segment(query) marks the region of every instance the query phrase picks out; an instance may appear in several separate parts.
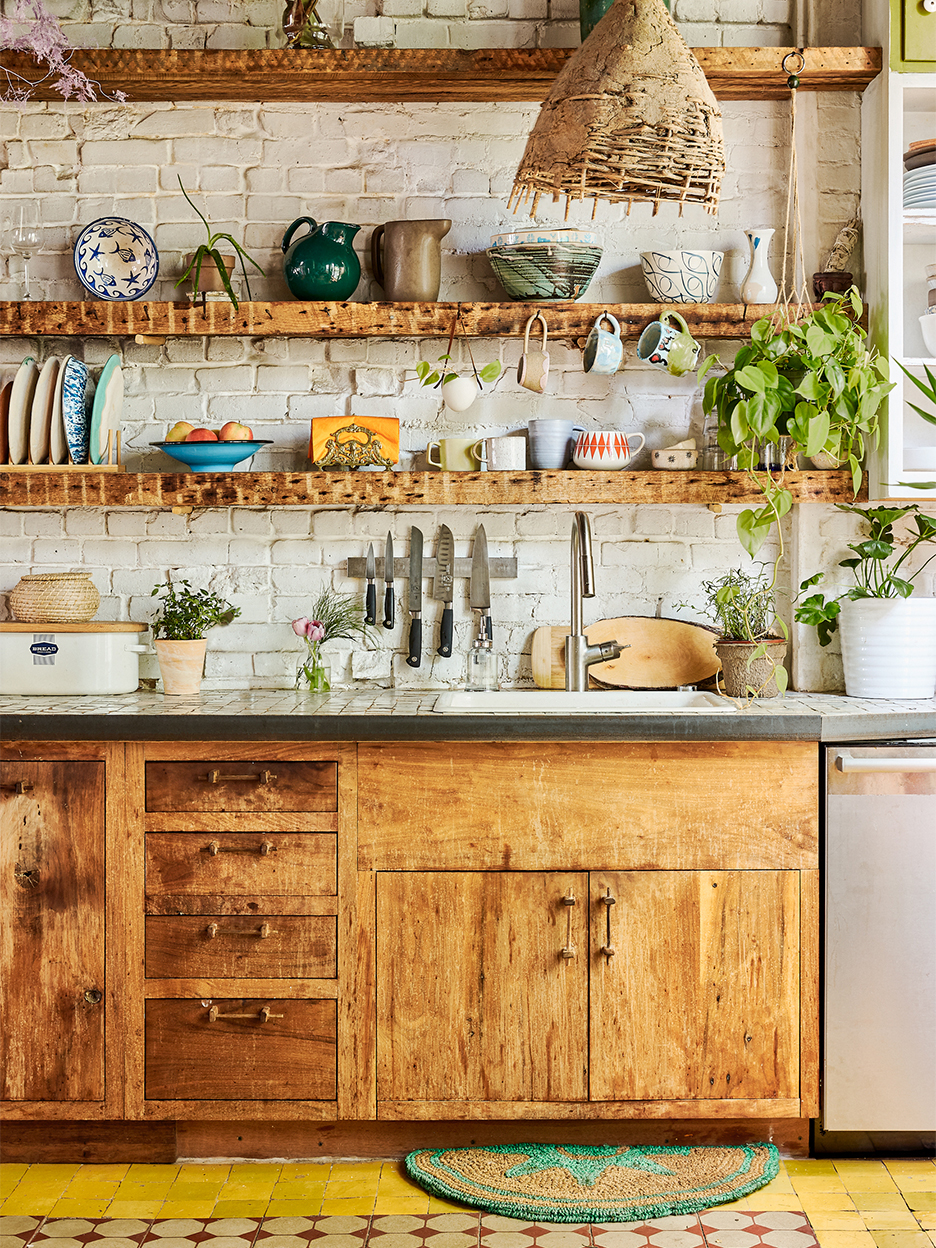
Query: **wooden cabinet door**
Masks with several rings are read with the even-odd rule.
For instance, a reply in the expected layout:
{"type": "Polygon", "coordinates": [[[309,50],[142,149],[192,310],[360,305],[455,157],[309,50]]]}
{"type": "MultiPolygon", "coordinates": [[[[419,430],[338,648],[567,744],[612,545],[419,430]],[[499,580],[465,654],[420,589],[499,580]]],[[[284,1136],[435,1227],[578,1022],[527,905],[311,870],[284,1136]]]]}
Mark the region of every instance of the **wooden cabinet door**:
{"type": "MultiPolygon", "coordinates": [[[[587,961],[586,875],[556,873],[440,873],[402,872],[377,875],[378,1100],[382,1102],[522,1102],[583,1101],[587,1099],[587,961]],[[565,906],[562,898],[572,895],[576,904],[565,906]]],[[[384,1116],[398,1116],[389,1105],[384,1116]]]]}
{"type": "Polygon", "coordinates": [[[0,1046],[0,1098],[11,1101],[100,1101],[104,1099],[104,762],[95,761],[28,762],[8,761],[3,764],[2,835],[0,839],[0,963],[0,1013],[5,1021],[0,1046]]]}
{"type": "Polygon", "coordinates": [[[657,871],[592,874],[590,881],[591,942],[590,1093],[592,1100],[648,1101],[697,1099],[770,1100],[799,1097],[799,873],[787,871],[657,871]],[[609,909],[614,956],[606,956],[609,909]],[[599,900],[609,890],[616,903],[609,907],[599,900]]]}

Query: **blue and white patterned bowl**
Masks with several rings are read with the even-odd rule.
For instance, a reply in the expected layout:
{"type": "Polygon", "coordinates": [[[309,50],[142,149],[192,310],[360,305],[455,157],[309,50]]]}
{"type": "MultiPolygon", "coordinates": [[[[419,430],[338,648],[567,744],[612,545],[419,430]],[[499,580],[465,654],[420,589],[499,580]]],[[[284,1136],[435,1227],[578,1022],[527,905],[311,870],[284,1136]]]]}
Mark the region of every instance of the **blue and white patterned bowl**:
{"type": "Polygon", "coordinates": [[[154,284],[159,270],[159,259],[155,244],[147,232],[134,222],[118,217],[104,217],[93,222],[82,230],[74,247],[74,265],[78,278],[86,289],[100,298],[111,301],[130,301],[142,297],[154,284]]]}
{"type": "Polygon", "coordinates": [[[652,299],[660,303],[710,303],[714,300],[724,255],[721,251],[679,250],[675,251],[652,251],[640,253],[643,274],[652,299]]]}

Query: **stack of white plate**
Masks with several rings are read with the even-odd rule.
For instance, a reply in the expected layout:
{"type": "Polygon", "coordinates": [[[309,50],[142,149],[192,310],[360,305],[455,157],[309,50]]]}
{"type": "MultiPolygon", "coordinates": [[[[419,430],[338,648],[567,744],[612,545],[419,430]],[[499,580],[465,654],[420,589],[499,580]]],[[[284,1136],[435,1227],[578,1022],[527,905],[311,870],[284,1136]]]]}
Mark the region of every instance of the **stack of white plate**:
{"type": "Polygon", "coordinates": [[[924,210],[936,207],[936,139],[914,142],[904,156],[904,164],[903,201],[905,210],[910,211],[924,210]]]}
{"type": "Polygon", "coordinates": [[[0,464],[18,466],[37,465],[102,464],[107,462],[108,434],[112,437],[112,459],[116,460],[115,432],[119,430],[123,397],[123,378],[119,357],[113,354],[106,362],[96,388],[83,361],[69,355],[62,358],[51,356],[40,369],[34,357],[25,357],[12,380],[0,387],[0,464]]]}

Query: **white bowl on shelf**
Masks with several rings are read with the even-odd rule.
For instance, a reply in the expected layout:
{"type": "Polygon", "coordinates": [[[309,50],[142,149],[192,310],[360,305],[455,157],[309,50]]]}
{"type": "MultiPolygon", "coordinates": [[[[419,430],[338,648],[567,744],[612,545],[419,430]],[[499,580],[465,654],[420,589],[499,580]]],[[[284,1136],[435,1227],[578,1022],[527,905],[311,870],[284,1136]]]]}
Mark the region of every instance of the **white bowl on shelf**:
{"type": "Polygon", "coordinates": [[[927,352],[929,357],[936,358],[936,314],[930,314],[926,313],[919,317],[922,333],[927,352]]]}

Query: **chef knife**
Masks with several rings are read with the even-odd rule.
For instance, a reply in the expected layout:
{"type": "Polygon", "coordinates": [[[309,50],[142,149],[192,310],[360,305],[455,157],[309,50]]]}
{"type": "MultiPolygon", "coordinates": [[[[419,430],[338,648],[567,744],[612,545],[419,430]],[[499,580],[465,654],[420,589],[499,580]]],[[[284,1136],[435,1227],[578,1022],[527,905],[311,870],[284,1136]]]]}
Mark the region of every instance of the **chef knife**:
{"type": "Polygon", "coordinates": [[[433,588],[433,596],[445,603],[440,626],[440,643],[436,653],[443,657],[451,657],[453,642],[453,615],[454,541],[452,531],[444,523],[440,529],[436,560],[436,572],[433,588]]]}
{"type": "Polygon", "coordinates": [[[422,572],[423,534],[417,527],[411,527],[410,536],[410,560],[408,590],[408,605],[411,616],[408,647],[409,652],[406,661],[410,667],[419,667],[421,662],[421,644],[422,624],[421,620],[422,600],[422,572]]]}
{"type": "Polygon", "coordinates": [[[490,613],[490,583],[487,538],[483,525],[478,525],[473,548],[470,583],[469,599],[471,610],[479,610],[479,639],[493,640],[492,623],[490,613]]]}
{"type": "Polygon", "coordinates": [[[385,587],[384,604],[384,613],[383,628],[388,629],[393,628],[395,607],[394,596],[394,560],[392,534],[388,532],[385,545],[384,572],[385,587]]]}
{"type": "Polygon", "coordinates": [[[365,571],[367,581],[365,605],[365,623],[369,625],[376,625],[376,589],[375,585],[376,569],[373,543],[370,543],[367,551],[365,571]]]}

